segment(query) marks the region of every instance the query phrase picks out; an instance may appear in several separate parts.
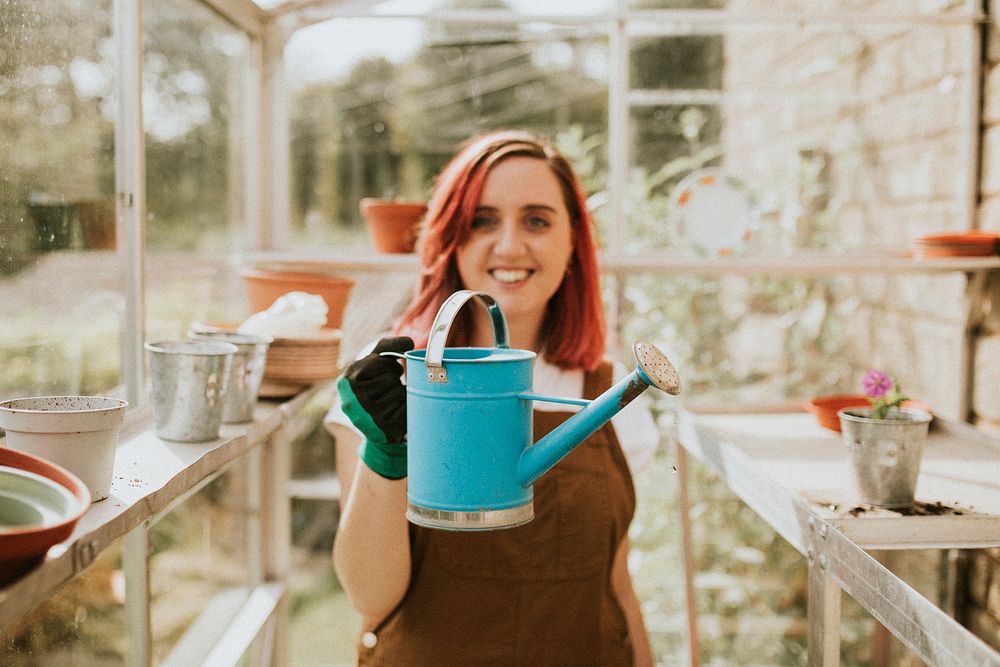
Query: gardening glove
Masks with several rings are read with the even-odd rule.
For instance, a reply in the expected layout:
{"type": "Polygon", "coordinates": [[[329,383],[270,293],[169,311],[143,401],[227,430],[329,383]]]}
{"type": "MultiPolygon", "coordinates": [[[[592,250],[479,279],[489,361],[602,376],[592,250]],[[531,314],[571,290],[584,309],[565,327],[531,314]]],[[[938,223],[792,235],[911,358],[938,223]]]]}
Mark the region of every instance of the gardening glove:
{"type": "Polygon", "coordinates": [[[401,379],[403,368],[396,357],[379,355],[383,352],[401,353],[414,349],[414,342],[409,336],[380,339],[371,353],[349,365],[337,383],[344,413],[365,438],[359,450],[360,459],[372,470],[384,478],[395,480],[407,476],[406,451],[406,391],[401,379]]]}

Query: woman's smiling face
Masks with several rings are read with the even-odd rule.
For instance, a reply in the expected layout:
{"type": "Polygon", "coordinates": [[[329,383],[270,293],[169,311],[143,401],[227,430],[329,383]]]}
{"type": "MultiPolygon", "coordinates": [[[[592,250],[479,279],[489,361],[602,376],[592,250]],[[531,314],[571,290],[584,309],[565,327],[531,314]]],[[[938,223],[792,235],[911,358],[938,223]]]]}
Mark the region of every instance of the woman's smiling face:
{"type": "Polygon", "coordinates": [[[510,157],[499,162],[487,174],[469,237],[457,251],[457,267],[465,289],[485,292],[495,298],[508,318],[517,318],[540,328],[548,301],[561,285],[573,252],[572,226],[560,182],[543,159],[530,157],[510,157]]]}

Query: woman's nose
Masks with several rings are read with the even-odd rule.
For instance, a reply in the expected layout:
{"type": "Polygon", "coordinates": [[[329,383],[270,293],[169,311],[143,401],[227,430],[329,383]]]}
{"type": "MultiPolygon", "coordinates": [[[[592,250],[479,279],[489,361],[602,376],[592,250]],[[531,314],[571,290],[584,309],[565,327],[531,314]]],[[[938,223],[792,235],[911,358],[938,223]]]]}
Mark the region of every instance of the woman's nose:
{"type": "Polygon", "coordinates": [[[515,254],[524,250],[524,240],[520,226],[513,222],[505,221],[500,227],[495,249],[498,254],[515,254]]]}

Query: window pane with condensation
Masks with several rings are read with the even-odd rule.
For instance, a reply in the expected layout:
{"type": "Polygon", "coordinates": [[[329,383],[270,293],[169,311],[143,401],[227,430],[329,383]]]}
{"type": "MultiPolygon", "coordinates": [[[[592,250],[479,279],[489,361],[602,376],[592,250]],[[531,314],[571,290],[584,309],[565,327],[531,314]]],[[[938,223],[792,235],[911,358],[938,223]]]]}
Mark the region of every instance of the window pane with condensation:
{"type": "Polygon", "coordinates": [[[147,192],[146,247],[146,289],[147,327],[151,338],[182,336],[193,319],[221,320],[238,319],[246,310],[232,258],[251,243],[244,203],[245,100],[249,77],[249,39],[204,5],[193,0],[163,0],[144,6],[143,112],[146,143],[147,192]]]}
{"type": "Polygon", "coordinates": [[[435,175],[463,141],[476,134],[496,128],[529,129],[554,139],[573,132],[596,142],[588,152],[603,165],[607,125],[608,46],[605,33],[591,25],[526,22],[514,24],[442,22],[407,19],[333,19],[295,33],[286,50],[286,73],[291,90],[291,128],[292,214],[289,242],[297,247],[369,245],[358,208],[362,197],[398,198],[426,200],[435,175]]]}
{"type": "Polygon", "coordinates": [[[254,525],[257,519],[256,489],[244,458],[158,521],[150,530],[151,552],[149,560],[153,652],[157,662],[169,658],[176,664],[199,664],[249,596],[250,588],[260,577],[259,534],[254,525]]]}
{"type": "Polygon", "coordinates": [[[0,398],[45,394],[111,394],[119,392],[120,357],[118,340],[124,299],[115,246],[113,85],[114,49],[111,40],[110,2],[0,0],[0,235],[0,303],[3,310],[0,341],[0,398]]]}
{"type": "Polygon", "coordinates": [[[6,667],[25,667],[37,665],[83,665],[96,667],[122,665],[126,651],[124,610],[125,582],[121,559],[121,542],[115,542],[97,556],[91,564],[77,576],[63,585],[17,622],[0,633],[0,663],[6,667]]]}

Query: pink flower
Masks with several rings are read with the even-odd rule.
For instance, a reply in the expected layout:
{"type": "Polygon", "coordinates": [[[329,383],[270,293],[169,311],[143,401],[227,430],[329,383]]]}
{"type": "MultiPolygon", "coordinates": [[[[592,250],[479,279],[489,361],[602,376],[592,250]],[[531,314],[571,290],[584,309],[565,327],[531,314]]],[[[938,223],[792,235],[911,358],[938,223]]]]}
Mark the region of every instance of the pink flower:
{"type": "Polygon", "coordinates": [[[878,398],[884,396],[892,387],[892,382],[886,374],[877,370],[870,370],[863,378],[862,383],[866,396],[873,398],[878,398]]]}

